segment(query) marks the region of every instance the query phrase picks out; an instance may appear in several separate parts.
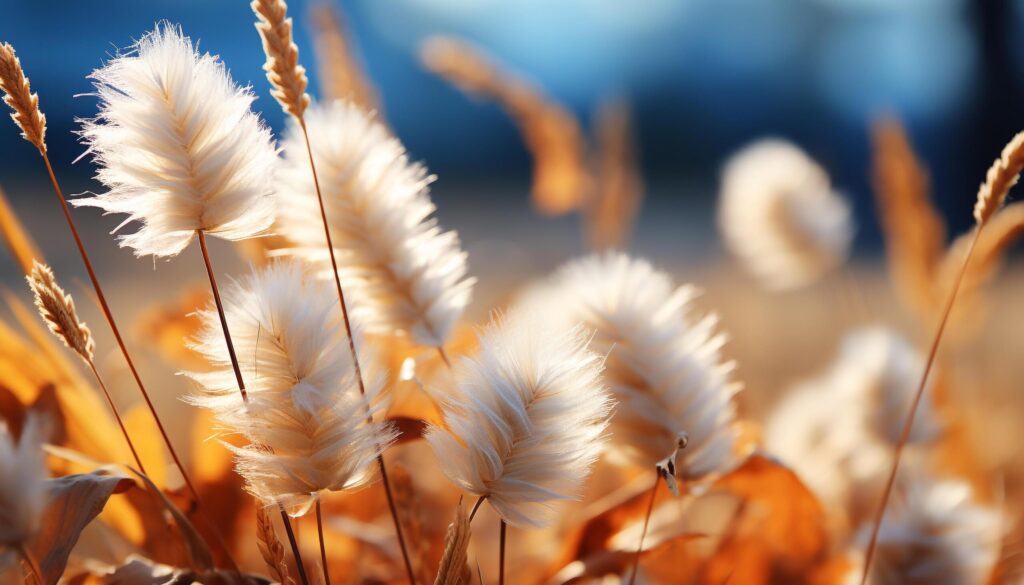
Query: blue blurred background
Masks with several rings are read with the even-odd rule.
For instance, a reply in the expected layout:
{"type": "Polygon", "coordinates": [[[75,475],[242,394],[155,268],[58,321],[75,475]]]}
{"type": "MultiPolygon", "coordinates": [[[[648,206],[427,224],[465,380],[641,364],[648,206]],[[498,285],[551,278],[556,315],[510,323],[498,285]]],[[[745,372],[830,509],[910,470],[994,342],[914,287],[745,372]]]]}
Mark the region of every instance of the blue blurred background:
{"type": "MultiPolygon", "coordinates": [[[[445,32],[469,39],[547,90],[589,125],[598,104],[610,96],[626,97],[634,108],[650,203],[640,222],[658,220],[658,209],[685,209],[692,203],[705,226],[722,160],[743,143],[768,134],[794,139],[827,167],[838,187],[852,198],[859,220],[858,250],[870,252],[880,247],[870,188],[868,126],[877,113],[898,113],[932,171],[935,194],[956,232],[968,226],[977,184],[1003,144],[1024,125],[1022,81],[1024,65],[1024,0],[361,0],[341,2],[355,48],[381,95],[389,121],[413,154],[441,177],[435,189],[442,208],[497,200],[527,203],[531,164],[516,128],[496,105],[471,99],[421,68],[415,53],[422,38],[445,32]]],[[[237,81],[252,84],[260,98],[257,104],[275,129],[281,129],[284,115],[270,97],[262,71],[263,55],[247,1],[141,0],[130,2],[85,2],[73,0],[1,0],[0,38],[15,45],[49,120],[48,139],[53,159],[71,193],[94,189],[88,160],[69,165],[83,150],[74,137],[75,118],[94,115],[94,99],[74,96],[91,91],[87,74],[163,18],[179,24],[206,51],[221,55],[237,81]]],[[[11,122],[0,122],[0,180],[17,206],[48,188],[35,151],[20,139],[11,122]]],[[[313,1],[297,0],[290,3],[303,60],[315,77],[308,11],[313,1]]]]}

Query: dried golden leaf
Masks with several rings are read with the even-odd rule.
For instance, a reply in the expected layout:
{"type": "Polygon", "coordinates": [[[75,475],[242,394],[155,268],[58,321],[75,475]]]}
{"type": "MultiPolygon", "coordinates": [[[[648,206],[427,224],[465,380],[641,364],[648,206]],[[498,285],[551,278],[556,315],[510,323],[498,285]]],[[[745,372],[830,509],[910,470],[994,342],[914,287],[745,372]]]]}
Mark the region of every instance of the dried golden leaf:
{"type": "Polygon", "coordinates": [[[133,484],[132,480],[124,476],[115,475],[105,470],[98,470],[91,473],[74,475],[47,480],[47,485],[49,501],[41,523],[41,528],[30,547],[39,562],[46,585],[56,584],[64,572],[71,551],[77,542],[81,532],[104,508],[112,495],[129,489],[133,484]]]}
{"type": "Polygon", "coordinates": [[[805,581],[812,568],[823,562],[828,551],[828,538],[823,511],[819,502],[792,471],[762,455],[754,455],[738,468],[718,481],[715,487],[733,493],[744,502],[733,528],[706,567],[704,583],[719,583],[731,575],[730,583],[741,585],[758,584],[796,585],[805,581]]]}

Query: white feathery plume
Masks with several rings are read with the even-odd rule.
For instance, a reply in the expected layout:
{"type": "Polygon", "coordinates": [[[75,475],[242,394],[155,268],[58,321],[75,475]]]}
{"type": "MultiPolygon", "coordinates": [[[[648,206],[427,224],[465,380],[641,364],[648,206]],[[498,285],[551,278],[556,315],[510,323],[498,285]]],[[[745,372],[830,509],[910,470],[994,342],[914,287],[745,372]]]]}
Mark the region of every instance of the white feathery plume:
{"type": "Polygon", "coordinates": [[[47,471],[43,446],[47,433],[45,421],[37,415],[30,413],[25,419],[20,437],[16,442],[7,424],[0,420],[0,549],[14,548],[27,542],[37,530],[48,500],[46,487],[47,471]]]}
{"type": "Polygon", "coordinates": [[[611,423],[609,454],[613,460],[651,468],[677,451],[680,436],[684,434],[689,442],[676,456],[676,472],[681,478],[692,479],[727,470],[737,461],[736,407],[733,398],[741,386],[730,379],[734,364],[722,361],[721,350],[726,337],[717,331],[717,319],[714,315],[696,316],[692,301],[698,293],[692,286],[675,287],[670,276],[655,269],[649,262],[616,252],[582,258],[565,265],[547,282],[536,287],[522,299],[523,308],[565,328],[581,324],[595,333],[591,347],[607,356],[604,377],[618,403],[611,423]]]}
{"type": "MultiPolygon", "coordinates": [[[[913,474],[902,473],[897,494],[880,529],[877,550],[868,583],[872,585],[924,585],[936,583],[947,585],[983,585],[990,583],[1000,554],[1003,530],[1000,511],[975,502],[970,485],[959,480],[934,478],[916,468],[913,474]]],[[[858,585],[863,572],[862,548],[858,548],[852,555],[855,567],[848,573],[846,584],[858,585]]],[[[870,536],[870,526],[865,526],[858,536],[858,547],[865,546],[870,536]]]]}
{"type": "MultiPolygon", "coordinates": [[[[228,287],[224,297],[225,311],[249,395],[246,403],[239,393],[216,311],[212,308],[199,312],[203,325],[194,346],[214,367],[214,371],[187,374],[203,386],[204,392],[188,399],[194,404],[211,409],[224,429],[242,434],[251,442],[248,447],[235,448],[238,472],[246,479],[247,489],[261,500],[284,505],[296,516],[306,512],[320,491],[346,490],[364,486],[374,479],[375,459],[396,438],[390,425],[378,422],[367,424],[367,416],[382,408],[380,376],[371,376],[364,365],[367,396],[361,397],[335,294],[304,273],[296,262],[279,262],[228,287]]],[[[373,361],[360,354],[361,363],[369,365],[373,361]]]]}
{"type": "MultiPolygon", "coordinates": [[[[767,420],[764,434],[766,448],[793,468],[830,509],[855,516],[875,505],[874,497],[884,485],[886,468],[891,464],[892,452],[899,439],[903,417],[910,405],[923,368],[923,357],[908,341],[891,329],[880,326],[870,326],[850,332],[843,341],[834,364],[823,374],[798,384],[790,390],[767,420]]],[[[920,405],[910,437],[911,447],[938,438],[944,428],[934,402],[926,398],[920,405]]]]}
{"type": "Polygon", "coordinates": [[[780,290],[797,288],[809,284],[844,261],[849,251],[854,229],[848,204],[832,190],[828,176],[823,169],[796,146],[778,139],[766,139],[746,147],[732,157],[725,166],[722,178],[718,219],[727,247],[742,260],[748,269],[771,289],[780,290]]]}
{"type": "Polygon", "coordinates": [[[199,230],[229,240],[240,240],[264,233],[273,223],[274,209],[272,171],[277,158],[269,130],[249,108],[255,98],[250,89],[235,86],[221,60],[209,54],[200,54],[179,28],[165,23],[141,38],[129,52],[118,56],[92,74],[100,106],[98,117],[84,121],[80,134],[99,167],[96,178],[108,189],[105,193],[75,200],[74,205],[97,207],[108,213],[123,213],[129,216],[117,229],[137,220],[141,225],[137,232],[118,237],[122,247],[131,247],[137,256],[173,257],[185,249],[199,230]]]}
{"type": "MultiPolygon", "coordinates": [[[[443,232],[432,215],[436,209],[429,196],[428,185],[433,179],[422,165],[410,162],[402,145],[382,124],[350,102],[336,101],[326,104],[314,104],[304,113],[338,260],[341,282],[347,295],[351,293],[353,313],[370,333],[405,332],[421,345],[442,347],[470,299],[474,280],[467,277],[466,256],[454,231],[443,232]]],[[[325,277],[330,277],[331,268],[303,135],[298,125],[292,121],[283,144],[284,158],[278,172],[278,195],[280,199],[279,230],[295,247],[288,252],[316,265],[325,277]]]]}
{"type": "Polygon", "coordinates": [[[484,496],[507,523],[514,526],[541,526],[550,520],[555,501],[575,499],[601,449],[612,402],[601,380],[602,358],[586,348],[588,339],[582,329],[554,330],[522,311],[497,318],[479,335],[479,355],[465,358],[455,368],[455,388],[443,407],[445,428],[433,427],[425,435],[446,475],[461,489],[476,496],[484,496]]]}

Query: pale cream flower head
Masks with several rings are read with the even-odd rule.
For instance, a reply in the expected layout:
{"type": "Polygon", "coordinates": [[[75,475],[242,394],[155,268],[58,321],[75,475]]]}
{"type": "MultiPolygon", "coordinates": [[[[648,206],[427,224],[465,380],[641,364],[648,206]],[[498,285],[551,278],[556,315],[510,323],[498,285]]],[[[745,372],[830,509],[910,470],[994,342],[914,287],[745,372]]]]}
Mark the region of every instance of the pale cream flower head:
{"type": "Polygon", "coordinates": [[[446,475],[461,489],[476,496],[484,496],[504,520],[514,526],[542,526],[551,519],[554,502],[578,498],[582,486],[601,450],[611,402],[601,379],[602,358],[587,349],[587,336],[581,329],[553,330],[526,313],[520,312],[498,318],[481,333],[479,355],[463,359],[455,368],[456,387],[443,408],[446,428],[432,427],[425,436],[446,475]]]}
{"type": "Polygon", "coordinates": [[[553,277],[526,294],[520,305],[565,329],[581,324],[593,333],[592,348],[606,356],[605,379],[618,403],[611,424],[612,439],[607,447],[613,460],[651,468],[677,451],[680,437],[686,435],[687,445],[676,454],[676,474],[686,479],[695,479],[713,473],[726,471],[738,461],[735,395],[741,386],[732,380],[733,364],[722,359],[721,350],[726,337],[717,331],[717,318],[713,315],[700,316],[692,304],[697,291],[691,286],[676,287],[668,275],[655,269],[649,262],[616,251],[575,260],[562,267],[553,277]]]}
{"type": "MultiPolygon", "coordinates": [[[[313,105],[304,113],[339,266],[342,284],[353,305],[353,311],[369,333],[407,333],[418,345],[442,347],[470,300],[474,280],[467,277],[467,258],[454,231],[443,231],[432,216],[436,209],[429,196],[428,185],[433,179],[422,165],[410,162],[403,146],[382,124],[350,102],[338,101],[313,105]]],[[[292,121],[284,141],[284,159],[278,173],[278,194],[280,201],[279,231],[294,245],[289,252],[320,268],[322,277],[331,278],[331,268],[302,130],[292,121]]]]}
{"type": "MultiPolygon", "coordinates": [[[[896,487],[897,491],[880,529],[877,548],[868,581],[868,585],[909,585],[939,583],[946,585],[985,585],[991,582],[1000,555],[1003,533],[1003,526],[1000,511],[977,502],[970,486],[960,480],[931,477],[924,469],[909,466],[901,475],[896,487]]],[[[854,564],[844,583],[859,585],[863,570],[864,550],[869,540],[871,525],[865,525],[858,535],[856,547],[851,554],[854,564]]]]}
{"type": "MultiPolygon", "coordinates": [[[[766,421],[764,434],[766,449],[793,468],[835,516],[855,521],[875,506],[902,429],[903,423],[923,371],[923,358],[913,346],[895,331],[882,326],[870,326],[852,331],[842,341],[835,362],[822,373],[799,383],[789,390],[766,421]]],[[[944,426],[929,388],[919,407],[907,445],[912,449],[935,439],[943,432],[944,426]]]]}
{"type": "Polygon", "coordinates": [[[718,214],[719,225],[727,247],[770,289],[792,289],[807,285],[842,263],[848,254],[854,231],[849,206],[844,199],[833,191],[826,171],[795,146],[782,140],[766,139],[747,146],[729,160],[723,171],[718,214]]]}
{"type": "Polygon", "coordinates": [[[118,237],[121,246],[132,248],[137,256],[173,257],[185,249],[199,230],[231,241],[257,236],[269,228],[274,220],[273,175],[276,155],[269,130],[250,108],[255,97],[249,89],[235,86],[221,60],[209,54],[201,54],[178,27],[165,23],[141,38],[132,48],[92,74],[100,110],[96,118],[82,121],[81,136],[99,167],[96,177],[108,190],[104,193],[72,201],[75,205],[97,207],[108,213],[122,213],[128,216],[118,229],[131,222],[140,222],[138,231],[118,237]]]}
{"type": "Polygon", "coordinates": [[[304,513],[320,491],[347,490],[365,486],[375,478],[373,461],[396,437],[390,425],[378,422],[368,424],[366,418],[386,405],[380,397],[381,379],[368,352],[359,352],[368,395],[362,398],[334,292],[304,273],[297,262],[278,262],[227,288],[224,296],[225,312],[248,391],[249,402],[243,402],[236,383],[216,310],[211,308],[199,313],[204,325],[194,346],[215,368],[209,372],[187,374],[202,385],[204,392],[189,399],[191,403],[211,409],[223,430],[243,435],[251,445],[235,449],[238,472],[245,478],[248,490],[263,501],[285,505],[296,515],[304,513]]]}
{"type": "Polygon", "coordinates": [[[30,413],[26,418],[19,439],[15,440],[7,424],[0,420],[0,549],[18,546],[27,542],[37,531],[48,500],[46,486],[47,470],[43,445],[46,440],[47,426],[43,418],[30,413]]]}

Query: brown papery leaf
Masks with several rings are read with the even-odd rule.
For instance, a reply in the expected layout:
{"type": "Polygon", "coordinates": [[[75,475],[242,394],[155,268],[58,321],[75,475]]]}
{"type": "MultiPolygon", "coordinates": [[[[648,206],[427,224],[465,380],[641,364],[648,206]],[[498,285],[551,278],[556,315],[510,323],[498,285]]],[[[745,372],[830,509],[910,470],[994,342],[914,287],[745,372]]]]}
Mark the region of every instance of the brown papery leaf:
{"type": "Polygon", "coordinates": [[[30,547],[39,563],[46,585],[55,584],[63,574],[71,552],[77,542],[82,531],[104,508],[111,495],[128,490],[133,484],[132,480],[124,476],[112,474],[109,470],[98,470],[92,473],[73,475],[47,480],[49,501],[41,522],[41,528],[30,547]]]}
{"type": "Polygon", "coordinates": [[[147,476],[136,471],[132,470],[135,475],[144,481],[151,490],[159,496],[166,509],[170,514],[183,538],[190,560],[190,564],[196,569],[203,572],[213,571],[215,569],[213,556],[207,544],[188,518],[171,501],[166,494],[155,485],[147,476]]]}
{"type": "Polygon", "coordinates": [[[823,562],[828,551],[828,540],[822,506],[791,470],[763,455],[754,455],[738,468],[718,481],[714,488],[733,493],[744,502],[734,527],[706,568],[704,583],[721,583],[731,574],[733,583],[761,583],[767,585],[796,585],[804,582],[811,569],[823,562]]]}

